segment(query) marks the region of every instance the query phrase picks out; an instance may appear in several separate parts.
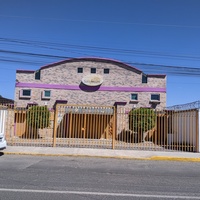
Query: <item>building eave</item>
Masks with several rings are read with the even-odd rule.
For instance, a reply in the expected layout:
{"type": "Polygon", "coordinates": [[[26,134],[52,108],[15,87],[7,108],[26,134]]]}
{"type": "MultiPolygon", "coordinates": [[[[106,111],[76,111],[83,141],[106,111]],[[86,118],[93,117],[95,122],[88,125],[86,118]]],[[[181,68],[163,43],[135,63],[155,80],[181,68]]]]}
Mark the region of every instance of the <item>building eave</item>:
{"type": "Polygon", "coordinates": [[[62,64],[74,62],[88,61],[95,62],[103,62],[107,63],[116,64],[124,67],[128,69],[133,70],[139,73],[142,73],[142,71],[132,66],[122,62],[115,60],[106,58],[92,57],[82,57],[80,58],[73,58],[67,59],[57,62],[43,66],[40,68],[41,70],[44,69],[56,66],[62,64]]]}

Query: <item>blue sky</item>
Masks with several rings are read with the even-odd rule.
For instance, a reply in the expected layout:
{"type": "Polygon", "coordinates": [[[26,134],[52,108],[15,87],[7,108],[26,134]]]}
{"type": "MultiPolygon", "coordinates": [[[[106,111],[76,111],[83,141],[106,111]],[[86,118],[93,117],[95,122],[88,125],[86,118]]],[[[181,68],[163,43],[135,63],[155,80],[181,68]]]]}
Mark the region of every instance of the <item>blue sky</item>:
{"type": "Polygon", "coordinates": [[[0,0],[0,95],[9,98],[14,98],[14,90],[16,69],[39,69],[41,66],[64,59],[61,57],[101,57],[115,59],[132,65],[142,70],[147,73],[157,74],[158,73],[167,74],[167,106],[182,104],[195,101],[200,100],[200,93],[199,91],[200,81],[200,1],[198,0],[92,0],[17,0],[0,0]],[[40,56],[42,55],[56,55],[58,57],[40,56]]]}

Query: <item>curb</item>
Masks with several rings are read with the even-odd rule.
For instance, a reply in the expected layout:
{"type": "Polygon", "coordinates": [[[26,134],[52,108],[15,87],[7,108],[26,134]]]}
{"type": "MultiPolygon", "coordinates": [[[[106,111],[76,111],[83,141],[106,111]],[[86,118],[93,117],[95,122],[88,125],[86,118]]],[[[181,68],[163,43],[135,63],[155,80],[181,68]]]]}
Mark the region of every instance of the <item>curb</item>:
{"type": "Polygon", "coordinates": [[[154,156],[149,158],[151,159],[149,160],[156,160],[160,161],[158,160],[163,161],[174,161],[189,162],[200,162],[200,158],[195,158],[181,157],[174,157],[160,156],[154,156]]]}
{"type": "Polygon", "coordinates": [[[161,156],[143,157],[136,157],[118,156],[106,156],[96,155],[78,154],[51,154],[37,153],[19,152],[3,152],[4,155],[21,155],[38,156],[51,156],[68,157],[82,157],[99,158],[104,158],[119,159],[136,160],[142,160],[159,161],[171,161],[188,162],[200,162],[200,157],[198,158],[179,157],[177,157],[161,156]]]}

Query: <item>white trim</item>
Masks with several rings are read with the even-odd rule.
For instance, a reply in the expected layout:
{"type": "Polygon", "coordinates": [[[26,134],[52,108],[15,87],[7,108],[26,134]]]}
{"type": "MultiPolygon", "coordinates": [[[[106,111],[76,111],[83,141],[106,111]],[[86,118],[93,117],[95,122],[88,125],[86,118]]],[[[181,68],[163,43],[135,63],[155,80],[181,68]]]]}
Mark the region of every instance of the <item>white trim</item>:
{"type": "Polygon", "coordinates": [[[46,90],[42,91],[42,99],[50,99],[51,97],[51,90],[46,90]],[[50,96],[45,96],[45,91],[49,91],[50,92],[50,96]]]}
{"type": "Polygon", "coordinates": [[[192,199],[199,200],[199,197],[197,196],[176,195],[158,194],[149,194],[131,193],[120,193],[98,192],[84,191],[80,191],[56,190],[45,190],[27,189],[4,188],[0,188],[1,193],[2,192],[6,192],[23,193],[34,193],[53,194],[63,194],[80,195],[99,196],[105,196],[124,197],[129,197],[133,198],[135,197],[140,198],[144,198],[163,199],[183,199],[183,200],[187,199],[192,200],[192,199]]]}
{"type": "Polygon", "coordinates": [[[130,96],[130,101],[133,102],[138,102],[138,93],[131,93],[130,96]],[[131,96],[132,98],[132,94],[136,94],[137,95],[137,99],[132,99],[131,96]]]}
{"type": "Polygon", "coordinates": [[[151,103],[160,103],[160,100],[150,100],[151,103]]]}
{"type": "Polygon", "coordinates": [[[21,89],[20,92],[19,97],[22,98],[26,98],[30,99],[31,97],[31,89],[21,89]],[[23,95],[23,91],[25,90],[30,90],[30,95],[29,96],[23,95]]]}
{"type": "Polygon", "coordinates": [[[150,102],[153,103],[160,103],[160,94],[155,93],[151,93],[150,102]],[[159,100],[152,100],[152,95],[157,95],[159,98],[159,100]]]}

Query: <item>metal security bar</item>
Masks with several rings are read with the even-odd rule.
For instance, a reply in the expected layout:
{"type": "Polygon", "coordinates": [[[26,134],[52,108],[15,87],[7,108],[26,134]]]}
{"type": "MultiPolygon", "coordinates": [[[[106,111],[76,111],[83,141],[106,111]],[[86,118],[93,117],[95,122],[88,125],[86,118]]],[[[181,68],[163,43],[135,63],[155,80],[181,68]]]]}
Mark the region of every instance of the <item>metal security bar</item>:
{"type": "Polygon", "coordinates": [[[155,133],[156,130],[157,114],[154,110],[150,109],[144,109],[146,108],[128,110],[127,108],[118,108],[117,113],[117,119],[118,117],[117,126],[117,139],[116,148],[123,149],[134,149],[149,150],[151,149],[160,150],[160,146],[156,146],[155,143],[156,138],[157,140],[157,136],[155,133]]]}
{"type": "Polygon", "coordinates": [[[181,111],[182,110],[183,111],[195,109],[200,109],[200,101],[196,101],[194,102],[189,103],[185,104],[181,104],[172,106],[165,108],[168,110],[181,111]]]}
{"type": "Polygon", "coordinates": [[[117,116],[118,120],[117,125],[117,137],[116,148],[123,149],[153,150],[171,151],[175,150],[182,151],[186,151],[193,152],[197,151],[198,121],[198,110],[176,111],[168,111],[170,110],[157,111],[152,109],[144,108],[129,110],[125,108],[119,108],[117,111],[117,116]]]}
{"type": "Polygon", "coordinates": [[[1,123],[1,127],[3,127],[8,145],[33,146],[75,147],[101,148],[118,149],[156,150],[165,151],[178,151],[199,152],[198,146],[199,136],[199,110],[165,110],[159,111],[148,108],[131,109],[121,106],[116,107],[112,106],[98,106],[57,104],[55,110],[50,110],[45,106],[32,106],[25,108],[17,108],[13,106],[0,106],[0,111],[6,108],[6,119],[1,123]]]}
{"type": "Polygon", "coordinates": [[[56,113],[55,118],[56,120],[54,126],[54,146],[80,147],[106,148],[110,148],[114,145],[113,141],[114,117],[114,107],[94,106],[86,106],[68,105],[58,104],[56,107],[56,113]]]}
{"type": "Polygon", "coordinates": [[[25,146],[52,146],[53,142],[53,127],[54,111],[49,110],[47,107],[43,106],[31,106],[27,108],[18,108],[8,109],[8,116],[7,118],[9,122],[7,126],[6,138],[8,145],[13,145],[18,146],[16,145],[25,146]]]}

